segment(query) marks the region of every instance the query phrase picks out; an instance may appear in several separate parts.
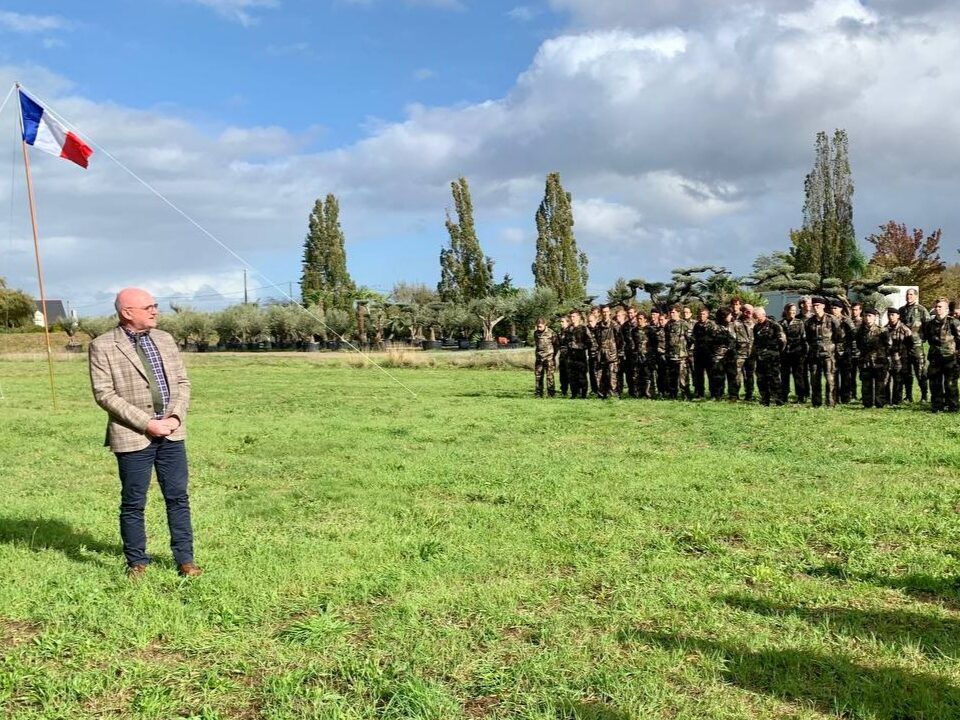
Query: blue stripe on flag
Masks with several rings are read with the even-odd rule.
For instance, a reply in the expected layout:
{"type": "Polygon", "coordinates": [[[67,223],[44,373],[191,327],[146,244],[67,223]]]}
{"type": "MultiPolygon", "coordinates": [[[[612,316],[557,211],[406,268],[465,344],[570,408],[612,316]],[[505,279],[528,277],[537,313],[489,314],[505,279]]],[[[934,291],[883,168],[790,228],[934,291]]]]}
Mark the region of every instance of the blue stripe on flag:
{"type": "Polygon", "coordinates": [[[20,90],[19,94],[23,123],[23,140],[30,145],[34,144],[38,131],[40,120],[44,112],[43,107],[38,104],[20,90]]]}

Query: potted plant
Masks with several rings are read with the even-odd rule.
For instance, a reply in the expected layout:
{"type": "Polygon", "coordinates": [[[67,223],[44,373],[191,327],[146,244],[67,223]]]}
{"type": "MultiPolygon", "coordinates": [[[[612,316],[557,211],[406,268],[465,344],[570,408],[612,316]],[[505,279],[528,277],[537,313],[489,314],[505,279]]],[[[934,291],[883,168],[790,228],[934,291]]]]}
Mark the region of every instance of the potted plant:
{"type": "Polygon", "coordinates": [[[62,317],[57,322],[57,327],[67,334],[68,341],[64,349],[68,352],[77,353],[82,352],[83,346],[76,337],[79,330],[79,325],[77,319],[73,317],[62,317]]]}
{"type": "Polygon", "coordinates": [[[471,312],[480,320],[482,335],[480,349],[490,350],[497,349],[497,343],[494,334],[495,327],[513,312],[516,304],[513,298],[498,296],[488,296],[473,301],[470,306],[471,312]]]}

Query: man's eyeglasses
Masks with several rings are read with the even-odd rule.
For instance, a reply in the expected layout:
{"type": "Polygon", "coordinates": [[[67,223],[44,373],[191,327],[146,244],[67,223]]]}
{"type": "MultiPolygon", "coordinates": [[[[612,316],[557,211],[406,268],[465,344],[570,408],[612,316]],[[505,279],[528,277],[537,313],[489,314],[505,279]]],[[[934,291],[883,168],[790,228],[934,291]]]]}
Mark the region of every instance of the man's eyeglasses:
{"type": "Polygon", "coordinates": [[[146,311],[159,311],[159,305],[155,303],[150,305],[144,306],[128,306],[123,309],[134,309],[146,311]]]}

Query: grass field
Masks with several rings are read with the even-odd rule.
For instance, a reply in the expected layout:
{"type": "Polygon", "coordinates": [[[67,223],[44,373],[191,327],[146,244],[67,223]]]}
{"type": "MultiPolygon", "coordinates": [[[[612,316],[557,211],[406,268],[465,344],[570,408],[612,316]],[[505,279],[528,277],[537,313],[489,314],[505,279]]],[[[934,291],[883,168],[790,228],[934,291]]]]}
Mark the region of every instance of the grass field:
{"type": "Polygon", "coordinates": [[[377,371],[314,363],[297,358],[190,356],[194,389],[189,444],[199,580],[180,580],[171,564],[160,492],[152,491],[147,520],[155,562],[140,584],[125,580],[117,528],[118,483],[114,459],[102,446],[105,415],[92,403],[83,359],[57,362],[60,411],[51,413],[42,362],[0,359],[0,715],[4,718],[593,718],[832,718],[947,719],[960,717],[960,432],[956,418],[917,411],[816,410],[709,403],[534,401],[531,372],[420,367],[392,371],[419,396],[415,400],[377,371]]]}

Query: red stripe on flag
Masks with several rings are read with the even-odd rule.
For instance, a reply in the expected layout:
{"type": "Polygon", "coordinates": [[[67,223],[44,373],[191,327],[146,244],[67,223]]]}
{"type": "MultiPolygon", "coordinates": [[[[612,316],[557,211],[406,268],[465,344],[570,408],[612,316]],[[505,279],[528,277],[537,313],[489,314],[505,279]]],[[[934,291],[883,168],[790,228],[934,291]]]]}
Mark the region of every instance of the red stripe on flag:
{"type": "Polygon", "coordinates": [[[66,134],[60,157],[71,161],[85,168],[88,167],[88,158],[93,154],[93,150],[70,130],[66,134]]]}

